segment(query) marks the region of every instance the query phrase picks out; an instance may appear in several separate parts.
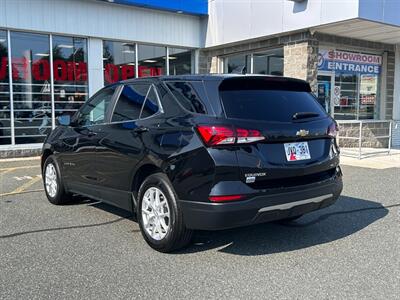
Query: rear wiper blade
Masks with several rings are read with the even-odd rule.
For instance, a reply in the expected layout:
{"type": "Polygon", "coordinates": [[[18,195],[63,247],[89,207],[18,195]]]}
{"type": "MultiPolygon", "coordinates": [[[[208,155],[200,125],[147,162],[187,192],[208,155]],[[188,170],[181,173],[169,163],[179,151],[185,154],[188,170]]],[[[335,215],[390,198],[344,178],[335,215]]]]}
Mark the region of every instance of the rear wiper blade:
{"type": "Polygon", "coordinates": [[[298,112],[296,113],[292,116],[293,121],[294,120],[303,119],[317,117],[319,116],[319,114],[314,112],[298,112]]]}

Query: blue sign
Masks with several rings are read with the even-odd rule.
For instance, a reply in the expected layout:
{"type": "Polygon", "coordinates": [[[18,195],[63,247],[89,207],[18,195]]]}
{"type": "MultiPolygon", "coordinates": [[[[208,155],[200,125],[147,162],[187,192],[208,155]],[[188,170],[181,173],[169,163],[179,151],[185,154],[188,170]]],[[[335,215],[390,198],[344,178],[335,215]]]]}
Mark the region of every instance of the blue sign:
{"type": "Polygon", "coordinates": [[[154,9],[166,10],[180,13],[184,13],[198,15],[208,15],[208,0],[116,0],[110,1],[106,0],[102,0],[102,1],[115,3],[120,4],[130,5],[144,7],[154,9]]]}
{"type": "Polygon", "coordinates": [[[343,51],[327,50],[320,50],[318,58],[318,69],[322,71],[331,71],[344,73],[357,74],[374,74],[379,75],[381,72],[382,57],[377,55],[363,54],[359,53],[355,53],[343,51]]]}

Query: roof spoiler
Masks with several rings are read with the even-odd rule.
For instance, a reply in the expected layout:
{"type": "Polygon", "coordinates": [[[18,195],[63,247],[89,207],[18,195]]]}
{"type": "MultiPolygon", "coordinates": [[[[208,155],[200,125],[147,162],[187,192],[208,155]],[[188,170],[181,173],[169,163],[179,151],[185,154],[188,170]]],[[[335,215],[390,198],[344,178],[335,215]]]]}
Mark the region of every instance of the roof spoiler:
{"type": "Polygon", "coordinates": [[[310,85],[305,81],[297,79],[285,77],[271,76],[242,76],[238,77],[232,77],[223,79],[219,87],[219,91],[236,90],[280,90],[300,92],[311,92],[310,85]]]}

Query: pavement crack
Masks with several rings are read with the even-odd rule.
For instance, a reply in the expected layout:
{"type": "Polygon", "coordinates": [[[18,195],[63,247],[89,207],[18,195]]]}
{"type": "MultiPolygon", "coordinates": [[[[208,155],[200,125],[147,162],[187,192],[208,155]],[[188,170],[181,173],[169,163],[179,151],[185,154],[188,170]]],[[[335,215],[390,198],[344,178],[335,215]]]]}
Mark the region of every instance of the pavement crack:
{"type": "Polygon", "coordinates": [[[82,225],[72,226],[53,228],[42,229],[36,230],[26,231],[9,234],[0,236],[0,239],[5,239],[28,234],[45,232],[58,231],[63,230],[78,229],[94,227],[103,226],[119,222],[131,216],[127,216],[125,217],[121,217],[111,221],[101,223],[93,224],[82,225]]]}

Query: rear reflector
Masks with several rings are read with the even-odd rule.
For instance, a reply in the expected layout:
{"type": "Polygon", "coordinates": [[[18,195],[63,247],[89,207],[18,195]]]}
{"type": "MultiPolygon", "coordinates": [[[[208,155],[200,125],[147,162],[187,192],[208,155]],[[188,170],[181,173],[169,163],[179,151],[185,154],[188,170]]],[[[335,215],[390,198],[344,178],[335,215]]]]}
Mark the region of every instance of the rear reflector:
{"type": "Polygon", "coordinates": [[[333,123],[328,127],[327,134],[330,136],[334,138],[337,136],[338,132],[338,127],[336,123],[333,123]]]}
{"type": "Polygon", "coordinates": [[[260,131],[251,129],[235,128],[234,130],[232,126],[218,125],[219,126],[206,125],[199,125],[197,129],[204,143],[208,146],[224,145],[235,144],[239,144],[250,143],[260,141],[266,139],[262,135],[260,131]]]}
{"type": "Polygon", "coordinates": [[[245,198],[245,196],[243,195],[226,195],[222,196],[209,196],[209,200],[213,202],[223,202],[232,201],[241,200],[245,198]]]}

